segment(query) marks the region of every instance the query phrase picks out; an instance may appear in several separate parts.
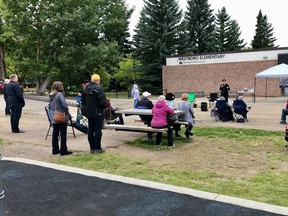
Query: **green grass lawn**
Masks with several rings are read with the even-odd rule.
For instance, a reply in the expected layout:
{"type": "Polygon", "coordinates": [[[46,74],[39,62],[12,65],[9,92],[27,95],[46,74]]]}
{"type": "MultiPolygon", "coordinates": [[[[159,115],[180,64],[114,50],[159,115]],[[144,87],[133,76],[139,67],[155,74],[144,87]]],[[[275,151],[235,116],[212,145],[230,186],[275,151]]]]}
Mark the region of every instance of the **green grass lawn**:
{"type": "Polygon", "coordinates": [[[51,162],[75,167],[107,173],[147,180],[226,195],[241,198],[282,206],[288,206],[288,189],[287,185],[288,177],[288,152],[285,147],[284,132],[229,128],[197,127],[193,129],[194,137],[189,139],[183,138],[175,139],[176,147],[172,149],[167,147],[166,134],[164,134],[163,141],[164,146],[156,146],[152,143],[148,141],[139,139],[124,143],[134,148],[139,148],[146,152],[145,156],[141,156],[130,155],[125,152],[112,153],[108,151],[104,154],[96,155],[86,153],[73,155],[68,157],[62,157],[51,162]],[[152,155],[157,154],[162,159],[156,162],[153,156],[149,157],[149,152],[152,155]],[[175,160],[175,154],[178,155],[179,161],[175,160]],[[223,169],[218,165],[221,161],[223,169]]]}

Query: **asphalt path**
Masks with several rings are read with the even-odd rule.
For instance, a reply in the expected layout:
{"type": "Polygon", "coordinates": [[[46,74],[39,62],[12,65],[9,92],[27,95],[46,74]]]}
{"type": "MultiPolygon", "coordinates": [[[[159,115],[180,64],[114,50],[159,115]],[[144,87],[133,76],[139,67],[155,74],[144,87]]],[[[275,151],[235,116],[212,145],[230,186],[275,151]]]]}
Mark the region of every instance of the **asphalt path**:
{"type": "Polygon", "coordinates": [[[149,216],[188,215],[195,216],[266,216],[287,215],[287,208],[280,207],[244,200],[208,193],[162,184],[118,176],[100,173],[79,169],[29,160],[25,160],[14,158],[5,158],[1,161],[2,171],[2,182],[5,192],[5,196],[3,200],[5,216],[52,216],[56,215],[71,216],[128,216],[132,215],[149,216]],[[237,203],[238,205],[230,203],[237,203]]]}

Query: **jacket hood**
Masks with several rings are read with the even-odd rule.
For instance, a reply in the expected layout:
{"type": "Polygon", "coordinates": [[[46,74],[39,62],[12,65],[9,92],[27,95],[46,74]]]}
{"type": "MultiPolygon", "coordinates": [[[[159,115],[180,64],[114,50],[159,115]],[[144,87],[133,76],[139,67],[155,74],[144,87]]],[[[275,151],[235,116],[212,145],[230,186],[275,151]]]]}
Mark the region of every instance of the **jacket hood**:
{"type": "Polygon", "coordinates": [[[164,102],[166,101],[157,101],[155,105],[155,107],[159,108],[163,108],[164,107],[168,105],[164,102]]]}
{"type": "Polygon", "coordinates": [[[86,86],[85,91],[87,94],[99,93],[98,92],[96,88],[96,84],[92,82],[91,82],[86,86]]]}

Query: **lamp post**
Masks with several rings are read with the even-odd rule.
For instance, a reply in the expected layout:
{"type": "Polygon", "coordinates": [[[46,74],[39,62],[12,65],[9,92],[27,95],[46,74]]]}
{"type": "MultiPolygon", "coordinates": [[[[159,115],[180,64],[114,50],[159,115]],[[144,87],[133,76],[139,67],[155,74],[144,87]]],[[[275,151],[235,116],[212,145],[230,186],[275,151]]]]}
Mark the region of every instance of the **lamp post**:
{"type": "Polygon", "coordinates": [[[2,173],[1,162],[2,156],[0,152],[0,216],[4,216],[4,205],[3,201],[4,195],[4,190],[2,188],[2,176],[1,178],[2,173]]]}

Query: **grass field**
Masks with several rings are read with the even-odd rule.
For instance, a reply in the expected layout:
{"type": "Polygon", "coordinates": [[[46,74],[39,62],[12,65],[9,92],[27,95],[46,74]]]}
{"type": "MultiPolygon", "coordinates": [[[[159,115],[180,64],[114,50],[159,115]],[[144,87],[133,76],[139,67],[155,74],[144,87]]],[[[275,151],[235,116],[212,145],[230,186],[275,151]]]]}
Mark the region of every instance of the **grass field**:
{"type": "Polygon", "coordinates": [[[288,193],[287,181],[288,177],[288,153],[285,147],[284,134],[280,132],[247,129],[225,128],[198,127],[192,130],[196,135],[191,139],[181,138],[175,139],[176,147],[172,149],[167,147],[166,134],[163,138],[163,146],[156,146],[152,143],[148,141],[139,139],[124,143],[139,152],[132,155],[125,152],[121,152],[113,153],[108,151],[104,154],[99,155],[85,154],[76,154],[72,156],[52,161],[52,162],[101,172],[142,179],[221,194],[236,197],[287,207],[288,193]]]}

